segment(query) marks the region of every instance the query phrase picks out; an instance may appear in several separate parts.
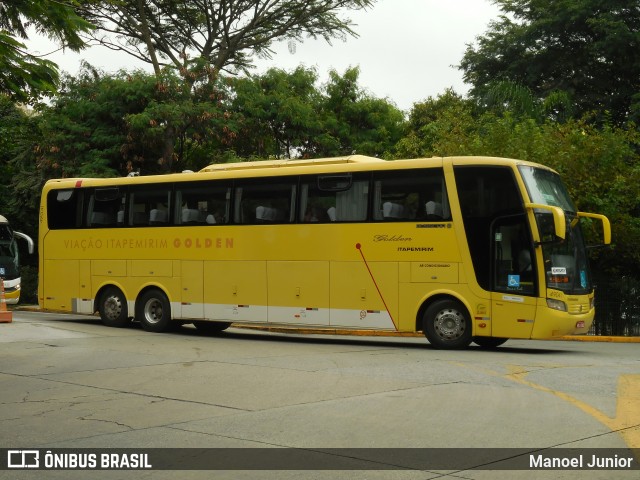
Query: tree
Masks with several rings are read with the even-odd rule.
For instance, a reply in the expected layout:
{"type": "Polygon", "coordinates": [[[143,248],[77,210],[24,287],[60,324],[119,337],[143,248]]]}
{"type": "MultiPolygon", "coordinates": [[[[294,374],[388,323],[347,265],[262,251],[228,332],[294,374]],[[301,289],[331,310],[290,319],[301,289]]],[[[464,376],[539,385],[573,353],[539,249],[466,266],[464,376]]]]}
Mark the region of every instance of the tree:
{"type": "Polygon", "coordinates": [[[91,24],[77,15],[75,9],[79,4],[73,0],[64,3],[41,0],[13,0],[0,3],[0,92],[5,94],[20,102],[32,102],[41,95],[53,93],[59,80],[57,66],[51,61],[37,57],[28,53],[25,45],[15,38],[28,39],[27,31],[28,27],[34,27],[39,34],[45,35],[58,42],[63,47],[77,52],[85,46],[80,34],[89,32],[93,28],[91,24]]]}
{"type": "Polygon", "coordinates": [[[521,118],[530,118],[540,122],[548,120],[563,122],[573,117],[574,108],[570,96],[565,92],[559,91],[551,92],[543,99],[538,97],[527,87],[507,80],[490,83],[484,91],[484,97],[477,99],[481,109],[493,112],[500,115],[508,112],[521,118]]]}
{"type": "Polygon", "coordinates": [[[11,218],[12,223],[20,229],[27,227],[34,227],[29,232],[37,232],[37,226],[22,215],[22,211],[19,205],[15,205],[12,185],[19,177],[19,173],[10,161],[18,155],[23,149],[28,148],[37,137],[36,118],[25,109],[18,107],[7,95],[0,95],[0,176],[3,180],[0,184],[0,214],[11,218]]]}
{"type": "Polygon", "coordinates": [[[318,87],[316,70],[299,67],[290,73],[272,68],[264,74],[230,81],[233,99],[231,107],[241,125],[237,139],[232,144],[240,156],[289,158],[300,157],[328,157],[355,153],[376,156],[389,155],[401,135],[404,118],[403,113],[387,100],[369,96],[358,84],[359,69],[348,68],[343,75],[331,70],[328,83],[318,87]]]}
{"type": "Polygon", "coordinates": [[[376,0],[188,0],[181,2],[162,0],[147,3],[141,0],[93,1],[84,8],[84,16],[100,27],[94,38],[104,45],[122,51],[152,65],[157,76],[166,65],[176,68],[189,83],[204,77],[214,82],[221,71],[243,69],[251,66],[251,54],[270,55],[273,41],[281,39],[302,40],[304,36],[322,37],[329,41],[334,38],[354,34],[351,21],[343,16],[344,10],[367,8],[376,0]],[[116,37],[101,36],[101,31],[116,37]]]}
{"type": "Polygon", "coordinates": [[[300,156],[315,155],[315,139],[322,131],[321,120],[318,114],[321,95],[316,86],[317,74],[314,69],[300,66],[290,73],[279,69],[269,69],[264,75],[256,75],[244,78],[229,78],[233,99],[230,106],[238,118],[240,131],[232,146],[239,155],[248,157],[255,156],[259,157],[290,158],[300,156]]]}
{"type": "Polygon", "coordinates": [[[476,132],[477,126],[473,102],[462,97],[450,88],[435,98],[431,97],[425,101],[414,104],[409,115],[409,120],[406,125],[404,135],[396,146],[396,158],[411,158],[453,155],[468,155],[472,154],[470,146],[465,146],[466,142],[476,132]]]}
{"type": "Polygon", "coordinates": [[[125,175],[133,171],[149,174],[163,172],[162,158],[166,148],[165,123],[172,123],[176,135],[169,140],[177,142],[174,162],[180,169],[200,168],[210,162],[213,150],[226,140],[234,120],[226,115],[218,91],[198,90],[185,99],[182,93],[180,78],[170,72],[165,72],[160,83],[155,76],[140,71],[105,74],[86,64],[77,77],[66,77],[53,104],[42,108],[39,118],[40,134],[35,146],[29,149],[23,164],[31,162],[36,165],[38,174],[32,180],[75,176],[88,177],[104,177],[125,175]],[[204,144],[207,153],[200,153],[204,144]]]}
{"type": "Polygon", "coordinates": [[[189,93],[185,95],[181,78],[171,71],[165,69],[159,82],[155,76],[144,76],[146,84],[151,87],[146,106],[139,111],[125,115],[128,142],[122,152],[132,160],[132,153],[139,161],[132,164],[137,169],[142,169],[142,173],[160,173],[168,171],[165,164],[168,153],[174,170],[198,170],[224,156],[224,151],[229,149],[238,129],[236,118],[229,111],[226,91],[222,79],[215,83],[200,83],[189,93]],[[142,157],[134,152],[141,148],[146,152],[142,157]]]}
{"type": "Polygon", "coordinates": [[[404,123],[404,114],[389,100],[376,98],[370,95],[358,85],[360,70],[356,67],[350,67],[341,75],[334,70],[329,72],[329,81],[325,86],[325,99],[322,106],[322,115],[324,119],[324,135],[317,140],[325,156],[348,155],[355,153],[373,156],[390,156],[394,146],[401,137],[404,123]]]}
{"type": "Polygon", "coordinates": [[[538,99],[545,99],[557,92],[565,92],[574,102],[576,119],[591,111],[600,113],[594,119],[600,121],[609,116],[617,125],[638,114],[640,85],[640,10],[637,0],[583,0],[495,0],[503,12],[497,21],[491,23],[488,32],[478,38],[476,45],[469,45],[460,64],[466,82],[472,85],[471,96],[484,99],[494,82],[508,81],[528,88],[538,99]]]}
{"type": "Polygon", "coordinates": [[[66,76],[53,105],[42,109],[40,122],[41,136],[33,151],[38,169],[43,179],[71,177],[105,177],[125,175],[130,171],[140,167],[147,155],[152,158],[161,156],[156,145],[155,154],[137,143],[129,136],[127,116],[143,112],[154,98],[156,84],[155,77],[140,72],[106,75],[85,63],[77,77],[66,76]]]}
{"type": "MultiPolygon", "coordinates": [[[[183,93],[186,98],[197,83],[216,84],[221,72],[244,70],[251,66],[253,53],[268,57],[272,54],[271,46],[274,41],[285,39],[300,41],[306,36],[324,38],[328,41],[354,34],[350,20],[344,16],[345,10],[367,8],[376,0],[187,0],[183,2],[172,0],[157,0],[151,3],[140,0],[110,0],[106,2],[93,0],[83,11],[83,15],[100,28],[93,38],[107,47],[122,51],[152,65],[157,79],[161,81],[163,67],[174,67],[183,79],[183,93]]],[[[174,154],[170,147],[177,134],[176,126],[168,120],[163,124],[165,147],[162,164],[165,171],[171,171],[174,154]]]]}

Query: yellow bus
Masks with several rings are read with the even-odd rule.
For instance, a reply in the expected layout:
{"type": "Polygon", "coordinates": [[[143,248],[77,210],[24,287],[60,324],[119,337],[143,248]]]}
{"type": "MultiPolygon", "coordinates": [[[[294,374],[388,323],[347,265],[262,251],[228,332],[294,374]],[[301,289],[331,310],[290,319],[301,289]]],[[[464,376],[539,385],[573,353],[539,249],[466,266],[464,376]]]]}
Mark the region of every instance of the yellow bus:
{"type": "Polygon", "coordinates": [[[47,181],[42,193],[39,239],[39,302],[44,309],[91,314],[98,312],[105,325],[123,328],[134,318],[148,331],[159,332],[188,322],[207,332],[221,331],[233,323],[415,332],[422,331],[435,348],[464,348],[472,342],[484,347],[497,347],[509,338],[544,339],[587,332],[594,318],[594,294],[580,218],[599,225],[604,245],[610,242],[610,226],[605,216],[578,212],[556,172],[540,165],[509,159],[478,157],[427,158],[390,161],[357,156],[309,160],[280,160],[209,165],[201,171],[157,176],[99,179],[64,179],[47,181]]]}

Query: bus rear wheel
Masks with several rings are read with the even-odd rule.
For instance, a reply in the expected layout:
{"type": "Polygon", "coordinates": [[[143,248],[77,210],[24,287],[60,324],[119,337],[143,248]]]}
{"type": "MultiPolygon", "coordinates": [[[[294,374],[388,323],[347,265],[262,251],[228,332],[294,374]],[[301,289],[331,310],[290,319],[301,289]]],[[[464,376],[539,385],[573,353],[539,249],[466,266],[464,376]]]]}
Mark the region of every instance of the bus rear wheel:
{"type": "Polygon", "coordinates": [[[129,325],[127,302],[125,297],[121,290],[115,287],[109,287],[100,295],[100,299],[98,305],[98,310],[103,324],[107,326],[121,328],[129,325]]]}
{"type": "Polygon", "coordinates": [[[161,291],[157,289],[147,290],[136,302],[136,318],[140,323],[144,330],[152,332],[163,332],[169,329],[171,325],[171,309],[169,301],[165,294],[161,291]]]}
{"type": "Polygon", "coordinates": [[[423,331],[430,344],[439,349],[458,349],[467,347],[471,343],[472,337],[472,327],[469,315],[466,309],[460,302],[449,299],[443,299],[435,302],[428,307],[425,312],[423,318],[423,331]]]}

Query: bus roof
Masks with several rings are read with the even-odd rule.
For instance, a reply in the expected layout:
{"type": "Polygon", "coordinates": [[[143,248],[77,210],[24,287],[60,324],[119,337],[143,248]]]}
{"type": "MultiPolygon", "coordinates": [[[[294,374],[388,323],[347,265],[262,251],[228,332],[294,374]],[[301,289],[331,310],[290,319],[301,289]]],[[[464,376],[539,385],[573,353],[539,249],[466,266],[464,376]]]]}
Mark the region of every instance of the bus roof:
{"type": "Polygon", "coordinates": [[[347,156],[327,158],[292,160],[263,160],[244,162],[212,164],[199,171],[202,172],[207,172],[231,170],[284,167],[289,166],[332,165],[355,163],[361,164],[381,162],[385,162],[385,160],[373,157],[360,155],[347,156]]]}
{"type": "Polygon", "coordinates": [[[315,174],[340,173],[354,171],[410,169],[442,166],[446,160],[454,165],[528,165],[548,169],[548,167],[525,161],[505,158],[472,156],[419,158],[415,159],[400,159],[391,161],[360,155],[338,157],[296,160],[269,160],[215,164],[210,165],[197,172],[190,172],[130,177],[102,178],[70,178],[47,180],[47,188],[73,188],[95,186],[115,186],[119,185],[189,181],[209,179],[227,179],[251,177],[255,175],[274,176],[289,174],[295,175],[315,173],[315,174]]]}

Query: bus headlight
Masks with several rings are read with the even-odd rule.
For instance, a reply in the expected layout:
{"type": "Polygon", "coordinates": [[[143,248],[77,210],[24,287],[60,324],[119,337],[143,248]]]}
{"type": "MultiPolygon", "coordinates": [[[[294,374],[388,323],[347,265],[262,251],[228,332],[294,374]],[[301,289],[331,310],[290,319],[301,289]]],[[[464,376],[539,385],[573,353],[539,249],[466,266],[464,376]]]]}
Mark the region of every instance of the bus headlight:
{"type": "Polygon", "coordinates": [[[546,300],[547,302],[547,306],[552,309],[564,312],[567,312],[567,306],[565,302],[555,299],[548,298],[546,300]]]}

